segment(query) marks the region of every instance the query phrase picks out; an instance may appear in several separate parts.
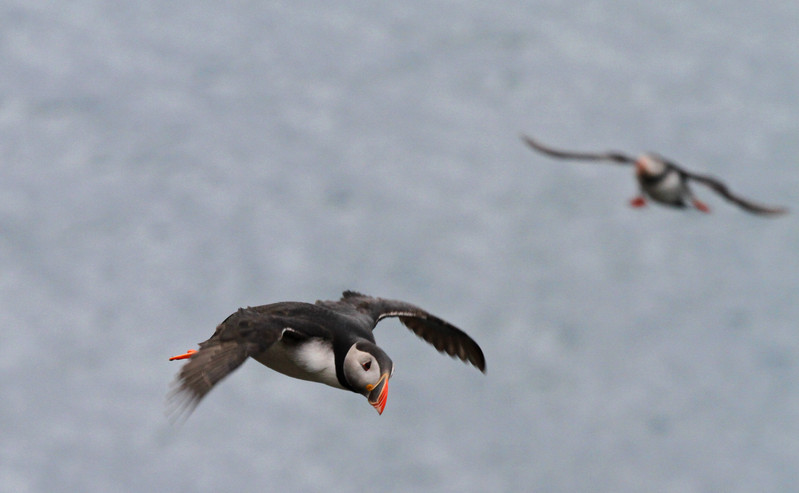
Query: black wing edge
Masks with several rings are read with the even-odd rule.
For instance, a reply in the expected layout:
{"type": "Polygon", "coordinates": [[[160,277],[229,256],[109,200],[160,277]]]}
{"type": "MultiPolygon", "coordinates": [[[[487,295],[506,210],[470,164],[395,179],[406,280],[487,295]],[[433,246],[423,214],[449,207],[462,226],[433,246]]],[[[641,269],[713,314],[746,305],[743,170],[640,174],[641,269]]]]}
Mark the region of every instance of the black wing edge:
{"type": "Polygon", "coordinates": [[[629,156],[617,151],[611,151],[599,153],[594,153],[571,151],[557,149],[547,146],[532,138],[524,134],[520,134],[521,139],[530,147],[537,151],[556,158],[585,160],[604,161],[609,161],[621,164],[634,164],[636,160],[629,156]]]}
{"type": "Polygon", "coordinates": [[[682,170],[689,178],[705,185],[713,190],[727,200],[739,206],[744,210],[753,214],[768,216],[776,216],[786,214],[790,211],[784,207],[773,207],[767,206],[750,201],[732,193],[726,185],[720,180],[711,176],[692,173],[682,170]]]}

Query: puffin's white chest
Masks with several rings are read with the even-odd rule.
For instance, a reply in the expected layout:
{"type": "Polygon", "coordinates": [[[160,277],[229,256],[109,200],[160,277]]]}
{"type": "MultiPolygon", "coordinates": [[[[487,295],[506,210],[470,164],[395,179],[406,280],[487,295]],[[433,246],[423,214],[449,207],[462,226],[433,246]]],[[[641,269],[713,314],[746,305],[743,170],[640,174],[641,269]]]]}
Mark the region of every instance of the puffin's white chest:
{"type": "Polygon", "coordinates": [[[274,370],[294,378],[323,383],[338,388],[343,388],[336,377],[335,360],[332,346],[329,342],[319,339],[311,339],[301,343],[278,341],[271,346],[266,352],[253,356],[257,361],[274,370]]]}
{"type": "Polygon", "coordinates": [[[652,199],[666,203],[673,204],[681,204],[689,193],[678,172],[670,171],[659,181],[646,187],[646,192],[652,199]]]}

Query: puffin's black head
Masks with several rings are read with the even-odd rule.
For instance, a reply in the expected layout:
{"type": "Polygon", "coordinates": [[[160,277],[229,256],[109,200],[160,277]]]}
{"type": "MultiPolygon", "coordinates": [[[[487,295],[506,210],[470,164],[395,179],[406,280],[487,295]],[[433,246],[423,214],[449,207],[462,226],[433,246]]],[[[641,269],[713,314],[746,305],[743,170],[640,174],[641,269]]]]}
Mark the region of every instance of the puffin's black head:
{"type": "Polygon", "coordinates": [[[388,381],[393,372],[393,362],[383,350],[373,343],[368,341],[359,341],[352,345],[345,357],[343,364],[343,373],[352,389],[367,397],[370,404],[381,414],[386,404],[388,389],[388,381]]]}

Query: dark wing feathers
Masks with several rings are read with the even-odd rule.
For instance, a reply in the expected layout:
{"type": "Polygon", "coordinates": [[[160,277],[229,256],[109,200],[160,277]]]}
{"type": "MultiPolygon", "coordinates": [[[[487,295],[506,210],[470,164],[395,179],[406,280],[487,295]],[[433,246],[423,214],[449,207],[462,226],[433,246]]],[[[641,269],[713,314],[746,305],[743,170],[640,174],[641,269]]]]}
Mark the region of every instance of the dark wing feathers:
{"type": "Polygon", "coordinates": [[[358,299],[357,306],[361,309],[367,311],[378,321],[387,317],[399,317],[402,323],[420,337],[432,345],[438,350],[472,364],[483,372],[487,371],[484,354],[478,344],[466,333],[449,323],[409,303],[365,296],[347,292],[344,299],[351,303],[358,299]]]}
{"type": "Polygon", "coordinates": [[[524,142],[533,149],[539,152],[543,153],[552,157],[569,159],[604,161],[609,161],[621,164],[634,164],[636,160],[633,158],[617,151],[611,151],[599,153],[592,153],[569,151],[556,149],[546,146],[535,140],[525,135],[520,136],[524,142]]]}
{"type": "Polygon", "coordinates": [[[250,355],[267,349],[280,337],[283,327],[270,321],[269,317],[264,317],[255,310],[247,308],[238,310],[218,326],[213,336],[206,341],[199,344],[200,349],[190,357],[178,373],[176,386],[170,394],[171,414],[178,415],[190,413],[216,384],[240,366],[250,355]]]}
{"type": "Polygon", "coordinates": [[[190,413],[213,387],[217,383],[241,365],[249,355],[248,349],[237,342],[233,341],[222,342],[216,339],[207,341],[201,345],[201,349],[190,358],[182,367],[177,377],[177,384],[170,394],[171,414],[178,415],[190,413]]]}
{"type": "Polygon", "coordinates": [[[348,299],[355,298],[372,298],[359,292],[351,290],[347,290],[342,293],[342,296],[341,301],[347,301],[348,299]]]}
{"type": "Polygon", "coordinates": [[[421,318],[418,313],[409,316],[399,315],[400,321],[417,335],[432,345],[439,351],[461,359],[465,362],[470,362],[482,372],[486,372],[486,363],[482,350],[476,342],[464,332],[439,318],[428,315],[421,318]]]}
{"type": "Polygon", "coordinates": [[[723,182],[713,177],[694,173],[682,170],[685,175],[691,179],[707,186],[729,201],[736,204],[746,211],[756,214],[775,215],[787,213],[789,211],[785,208],[779,207],[770,207],[755,203],[749,200],[733,194],[723,182]]]}

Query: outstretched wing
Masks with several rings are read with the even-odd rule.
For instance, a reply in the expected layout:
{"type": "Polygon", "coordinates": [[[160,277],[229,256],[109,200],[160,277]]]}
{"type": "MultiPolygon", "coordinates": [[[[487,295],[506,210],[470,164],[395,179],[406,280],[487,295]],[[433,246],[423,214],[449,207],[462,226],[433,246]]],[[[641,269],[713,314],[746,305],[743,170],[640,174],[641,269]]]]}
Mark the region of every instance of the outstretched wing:
{"type": "Polygon", "coordinates": [[[438,350],[472,364],[484,373],[486,369],[485,357],[479,345],[468,335],[460,329],[416,306],[406,302],[372,297],[351,291],[345,291],[341,301],[350,304],[374,317],[376,323],[386,317],[399,317],[401,322],[420,337],[432,345],[438,350]]]}
{"type": "Polygon", "coordinates": [[[787,208],[779,207],[770,207],[755,203],[749,200],[733,194],[723,182],[711,176],[697,174],[683,170],[681,171],[689,178],[707,186],[729,201],[736,204],[743,209],[751,213],[765,215],[776,215],[783,214],[788,212],[787,208]]]}
{"type": "Polygon", "coordinates": [[[621,164],[634,164],[636,160],[631,157],[619,152],[611,151],[600,153],[590,153],[560,150],[546,146],[535,140],[523,134],[521,138],[528,146],[537,151],[556,158],[586,160],[605,161],[609,161],[621,164]]]}
{"type": "Polygon", "coordinates": [[[191,356],[178,373],[176,385],[169,396],[170,404],[169,413],[176,416],[190,413],[216,384],[236,369],[252,354],[266,350],[279,338],[283,328],[279,324],[271,323],[270,318],[258,313],[255,309],[247,308],[238,310],[218,326],[213,336],[206,341],[199,344],[200,349],[191,356]]]}
{"type": "Polygon", "coordinates": [[[469,362],[485,374],[486,368],[485,358],[480,347],[473,339],[460,329],[439,318],[422,311],[414,312],[397,312],[389,316],[399,316],[401,322],[417,335],[434,346],[438,350],[459,358],[465,362],[469,362]]]}

